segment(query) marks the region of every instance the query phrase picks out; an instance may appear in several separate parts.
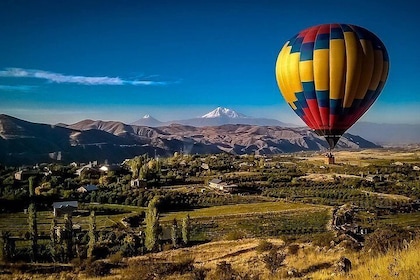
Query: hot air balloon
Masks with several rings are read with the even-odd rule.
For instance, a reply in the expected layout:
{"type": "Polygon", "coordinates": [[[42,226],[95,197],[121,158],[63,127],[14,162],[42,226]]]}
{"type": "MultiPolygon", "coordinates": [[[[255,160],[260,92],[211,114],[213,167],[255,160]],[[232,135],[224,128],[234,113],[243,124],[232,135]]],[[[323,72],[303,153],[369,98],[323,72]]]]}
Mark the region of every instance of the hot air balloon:
{"type": "Polygon", "coordinates": [[[334,148],[342,134],[354,124],[371,106],[377,98],[383,88],[388,75],[389,65],[388,55],[384,45],[378,37],[364,28],[348,24],[323,24],[308,28],[300,32],[285,43],[278,56],[276,64],[276,77],[279,88],[285,100],[299,117],[313,130],[320,136],[324,136],[329,145],[330,151],[334,148]]]}

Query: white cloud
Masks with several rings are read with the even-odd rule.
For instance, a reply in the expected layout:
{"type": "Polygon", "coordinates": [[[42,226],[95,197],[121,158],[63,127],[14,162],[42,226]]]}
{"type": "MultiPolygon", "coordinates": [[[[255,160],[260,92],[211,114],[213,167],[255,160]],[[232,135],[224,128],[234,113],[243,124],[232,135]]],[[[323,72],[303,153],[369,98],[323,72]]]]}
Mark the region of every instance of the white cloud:
{"type": "Polygon", "coordinates": [[[36,86],[22,85],[0,85],[0,91],[16,91],[27,92],[32,90],[37,87],[36,86]]]}
{"type": "Polygon", "coordinates": [[[47,71],[31,69],[13,68],[6,68],[0,71],[0,77],[27,78],[33,78],[46,80],[53,83],[70,83],[84,85],[131,85],[135,86],[140,85],[146,86],[161,85],[165,85],[169,82],[161,81],[157,81],[145,79],[146,80],[136,79],[132,80],[122,79],[119,77],[107,77],[109,76],[95,77],[84,76],[66,75],[47,71]]]}

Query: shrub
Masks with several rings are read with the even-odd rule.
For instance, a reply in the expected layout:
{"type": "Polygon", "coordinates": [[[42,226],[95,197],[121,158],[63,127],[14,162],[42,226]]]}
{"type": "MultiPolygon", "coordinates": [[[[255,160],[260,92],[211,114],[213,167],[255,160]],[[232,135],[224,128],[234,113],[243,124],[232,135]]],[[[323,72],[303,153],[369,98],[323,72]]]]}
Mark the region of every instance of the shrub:
{"type": "Polygon", "coordinates": [[[191,276],[191,280],[205,280],[207,275],[208,269],[201,268],[198,268],[194,269],[191,276]]]}
{"type": "Polygon", "coordinates": [[[181,258],[176,262],[172,264],[172,268],[173,272],[178,272],[182,274],[189,272],[191,272],[194,268],[194,264],[193,266],[194,261],[195,260],[189,257],[183,257],[185,258],[181,258]]]}
{"type": "Polygon", "coordinates": [[[269,254],[264,255],[263,260],[264,264],[265,262],[266,267],[271,273],[275,273],[280,266],[282,266],[283,263],[286,257],[286,254],[282,251],[278,252],[276,249],[272,249],[267,253],[269,254]]]}
{"type": "Polygon", "coordinates": [[[121,262],[123,258],[122,252],[120,251],[117,252],[109,256],[109,259],[110,263],[114,264],[118,264],[121,263],[121,262]]]}
{"type": "Polygon", "coordinates": [[[261,253],[262,252],[268,251],[274,248],[274,245],[270,242],[269,242],[266,240],[260,240],[260,241],[256,248],[257,252],[261,253]]]}
{"type": "Polygon", "coordinates": [[[92,258],[96,260],[99,259],[103,259],[108,257],[109,253],[109,249],[106,244],[96,244],[94,248],[93,249],[92,254],[92,258]]]}
{"type": "Polygon", "coordinates": [[[111,265],[108,263],[101,261],[96,261],[86,266],[86,268],[85,272],[87,276],[92,277],[97,277],[109,275],[111,270],[111,265]]]}
{"type": "Polygon", "coordinates": [[[288,253],[291,255],[296,255],[298,252],[300,248],[301,247],[297,244],[290,244],[287,248],[288,253]]]}
{"type": "Polygon", "coordinates": [[[151,259],[144,261],[137,261],[130,263],[129,267],[126,271],[126,279],[161,279],[167,276],[175,274],[184,274],[194,272],[193,259],[189,258],[182,258],[177,262],[158,262],[155,260],[151,259]]]}
{"type": "Polygon", "coordinates": [[[387,251],[396,249],[398,250],[403,249],[406,243],[414,239],[415,235],[413,232],[395,227],[391,227],[386,229],[379,229],[367,237],[365,241],[365,250],[369,251],[374,255],[387,253],[387,251]]]}
{"type": "Polygon", "coordinates": [[[223,261],[219,263],[218,263],[215,270],[213,274],[211,275],[210,280],[230,280],[237,279],[238,274],[237,273],[232,267],[231,264],[226,262],[227,261],[223,261]]]}

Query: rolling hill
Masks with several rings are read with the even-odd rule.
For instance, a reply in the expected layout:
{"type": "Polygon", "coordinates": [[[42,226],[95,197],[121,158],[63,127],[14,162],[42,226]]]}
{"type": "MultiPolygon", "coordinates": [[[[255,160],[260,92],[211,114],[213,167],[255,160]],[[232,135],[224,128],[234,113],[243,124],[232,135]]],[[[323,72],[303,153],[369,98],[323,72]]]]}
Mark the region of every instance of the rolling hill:
{"type": "MultiPolygon", "coordinates": [[[[0,115],[0,163],[7,165],[17,165],[44,162],[60,161],[66,163],[74,161],[83,162],[94,160],[116,162],[142,154],[169,156],[176,152],[180,152],[195,154],[219,153],[224,152],[236,154],[245,154],[252,153],[265,155],[303,151],[321,151],[327,149],[327,144],[325,140],[306,128],[297,128],[273,126],[262,126],[239,124],[229,124],[218,126],[197,127],[184,125],[174,124],[158,128],[123,124],[122,122],[85,120],[71,125],[51,125],[28,122],[6,115],[0,115]]],[[[337,148],[343,149],[373,148],[378,146],[358,136],[345,134],[338,143],[337,148]]]]}

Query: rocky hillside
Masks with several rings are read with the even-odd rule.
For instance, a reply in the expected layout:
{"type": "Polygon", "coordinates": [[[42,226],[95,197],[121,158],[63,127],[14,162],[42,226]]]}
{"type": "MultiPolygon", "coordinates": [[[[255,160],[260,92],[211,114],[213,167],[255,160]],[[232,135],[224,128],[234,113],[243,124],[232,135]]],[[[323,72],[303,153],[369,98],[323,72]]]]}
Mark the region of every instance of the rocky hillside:
{"type": "MultiPolygon", "coordinates": [[[[28,164],[40,162],[60,161],[64,162],[97,160],[102,161],[118,162],[136,155],[147,153],[165,156],[181,151],[185,153],[216,153],[225,152],[237,154],[255,153],[260,154],[273,154],[302,151],[318,151],[327,149],[327,144],[323,138],[318,136],[306,128],[285,128],[276,126],[234,125],[227,125],[207,127],[197,127],[182,125],[172,125],[156,128],[124,124],[120,122],[86,120],[70,125],[52,125],[33,123],[5,115],[0,115],[0,163],[13,165],[28,164]]],[[[378,146],[358,136],[345,134],[339,142],[336,148],[372,148],[378,146]]]]}
{"type": "MultiPolygon", "coordinates": [[[[81,130],[99,129],[130,140],[139,141],[167,151],[182,151],[186,153],[211,153],[226,152],[238,154],[243,154],[255,152],[257,154],[273,154],[312,150],[317,151],[327,149],[328,145],[324,139],[306,128],[296,128],[272,126],[262,126],[238,124],[229,124],[220,126],[198,127],[174,124],[160,128],[142,127],[132,125],[128,125],[118,122],[110,122],[86,120],[69,126],[69,128],[81,130]]],[[[349,134],[345,134],[338,143],[337,148],[349,148],[354,149],[379,147],[374,144],[358,136],[349,134]]]]}

